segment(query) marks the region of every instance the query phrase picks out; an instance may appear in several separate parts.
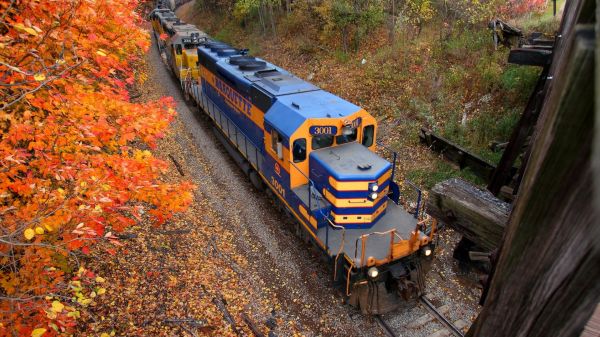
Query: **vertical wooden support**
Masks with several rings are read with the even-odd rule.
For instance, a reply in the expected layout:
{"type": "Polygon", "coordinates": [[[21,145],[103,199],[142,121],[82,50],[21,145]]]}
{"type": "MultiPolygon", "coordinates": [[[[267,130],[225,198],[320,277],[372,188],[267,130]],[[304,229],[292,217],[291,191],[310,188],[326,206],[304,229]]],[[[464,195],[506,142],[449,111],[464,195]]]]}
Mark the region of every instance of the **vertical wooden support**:
{"type": "Polygon", "coordinates": [[[600,177],[592,171],[592,144],[594,140],[594,62],[595,40],[594,27],[588,24],[594,22],[595,0],[567,1],[560,44],[550,73],[553,77],[540,117],[539,128],[536,132],[531,154],[517,199],[509,220],[499,258],[482,312],[469,331],[468,336],[488,337],[538,337],[579,336],[600,300],[600,226],[598,222],[598,205],[594,201],[594,180],[600,177]]]}

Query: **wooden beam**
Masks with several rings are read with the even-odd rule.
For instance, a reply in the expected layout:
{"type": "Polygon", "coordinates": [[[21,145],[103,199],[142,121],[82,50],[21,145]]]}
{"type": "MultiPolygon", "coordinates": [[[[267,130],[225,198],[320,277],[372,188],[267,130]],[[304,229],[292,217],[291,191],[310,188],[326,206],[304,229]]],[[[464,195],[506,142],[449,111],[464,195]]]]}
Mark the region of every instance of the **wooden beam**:
{"type": "Polygon", "coordinates": [[[497,196],[503,186],[509,183],[515,172],[513,168],[515,161],[521,153],[523,148],[537,121],[542,102],[545,96],[545,89],[549,68],[545,67],[540,76],[521,117],[517,125],[513,130],[511,137],[504,151],[500,161],[492,173],[489,181],[488,188],[493,194],[497,196]]]}
{"type": "Polygon", "coordinates": [[[534,136],[534,142],[519,194],[509,220],[499,258],[482,312],[469,331],[468,336],[487,337],[541,337],[580,336],[600,299],[600,227],[598,223],[598,209],[593,200],[594,175],[591,162],[594,133],[594,89],[593,85],[595,36],[592,26],[574,28],[581,16],[595,12],[595,0],[574,0],[566,3],[558,50],[550,72],[554,76],[542,109],[539,127],[534,136]]]}
{"type": "MultiPolygon", "coordinates": [[[[478,176],[486,181],[489,181],[491,174],[496,168],[496,167],[481,157],[474,154],[462,147],[441,136],[440,136],[425,128],[421,128],[419,136],[421,143],[425,144],[433,151],[442,154],[444,158],[458,165],[461,170],[468,167],[478,176]]],[[[516,172],[516,168],[511,168],[510,172],[516,172]]]]}
{"type": "Polygon", "coordinates": [[[428,214],[456,230],[473,243],[489,252],[498,248],[502,239],[510,210],[510,205],[498,199],[489,192],[461,179],[450,179],[437,184],[430,190],[426,208],[428,214]]]}
{"type": "Polygon", "coordinates": [[[551,60],[552,52],[551,50],[540,49],[534,48],[515,48],[510,51],[508,59],[508,62],[513,64],[533,66],[545,66],[549,64],[551,60]]]}

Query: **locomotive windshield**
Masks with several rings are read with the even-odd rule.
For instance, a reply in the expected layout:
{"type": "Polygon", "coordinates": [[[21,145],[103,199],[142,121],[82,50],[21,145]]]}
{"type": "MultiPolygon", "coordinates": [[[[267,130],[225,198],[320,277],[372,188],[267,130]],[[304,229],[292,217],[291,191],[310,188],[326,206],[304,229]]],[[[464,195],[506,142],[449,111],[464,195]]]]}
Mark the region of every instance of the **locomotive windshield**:
{"type": "Polygon", "coordinates": [[[323,148],[329,147],[333,145],[334,137],[333,135],[316,135],[312,137],[312,148],[313,150],[317,150],[323,148]]]}

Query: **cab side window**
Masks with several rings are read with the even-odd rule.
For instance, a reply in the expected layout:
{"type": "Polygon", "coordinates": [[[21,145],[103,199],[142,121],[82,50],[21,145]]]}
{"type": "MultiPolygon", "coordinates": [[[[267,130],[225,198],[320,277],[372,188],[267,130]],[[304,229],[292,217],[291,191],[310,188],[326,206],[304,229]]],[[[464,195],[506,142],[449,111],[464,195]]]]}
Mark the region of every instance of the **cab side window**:
{"type": "Polygon", "coordinates": [[[364,127],[363,131],[362,144],[367,147],[371,147],[373,145],[374,139],[374,134],[375,128],[374,130],[374,125],[369,125],[364,127]]]}
{"type": "Polygon", "coordinates": [[[183,54],[182,53],[182,48],[181,44],[177,44],[176,47],[176,53],[179,55],[183,54]]]}
{"type": "Polygon", "coordinates": [[[294,141],[293,146],[293,159],[294,163],[298,163],[303,162],[306,158],[307,153],[306,152],[306,140],[305,138],[301,138],[294,141]]]}
{"type": "Polygon", "coordinates": [[[282,138],[281,136],[276,130],[272,129],[271,132],[271,145],[272,149],[277,155],[278,159],[283,159],[283,151],[282,138]]]}

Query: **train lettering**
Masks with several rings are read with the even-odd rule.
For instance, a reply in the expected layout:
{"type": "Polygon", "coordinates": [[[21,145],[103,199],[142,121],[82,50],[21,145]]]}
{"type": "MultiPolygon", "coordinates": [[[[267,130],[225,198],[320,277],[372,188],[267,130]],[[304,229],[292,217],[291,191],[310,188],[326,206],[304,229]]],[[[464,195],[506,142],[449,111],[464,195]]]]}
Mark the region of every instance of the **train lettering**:
{"type": "Polygon", "coordinates": [[[215,87],[220,94],[222,96],[237,110],[250,116],[251,114],[251,108],[252,104],[240,94],[228,85],[221,80],[215,76],[214,78],[215,82],[215,87]]]}
{"type": "Polygon", "coordinates": [[[281,184],[276,179],[274,176],[271,176],[271,184],[280,195],[285,198],[285,190],[281,184]]]}

